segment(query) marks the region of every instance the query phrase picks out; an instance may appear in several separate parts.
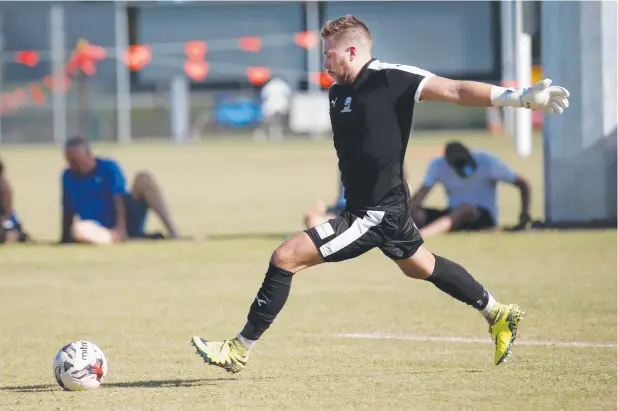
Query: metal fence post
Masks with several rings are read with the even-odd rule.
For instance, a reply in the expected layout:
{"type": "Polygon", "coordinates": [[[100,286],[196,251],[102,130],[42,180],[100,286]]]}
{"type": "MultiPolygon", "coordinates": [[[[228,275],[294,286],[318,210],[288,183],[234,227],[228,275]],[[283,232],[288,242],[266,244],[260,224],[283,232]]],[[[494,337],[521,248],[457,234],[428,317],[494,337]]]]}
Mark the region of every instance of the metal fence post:
{"type": "Polygon", "coordinates": [[[64,5],[56,3],[51,6],[50,15],[50,32],[52,61],[53,81],[52,93],[53,127],[53,139],[55,143],[63,143],[66,138],[67,123],[66,92],[64,88],[65,39],[64,18],[64,5]]]}
{"type": "Polygon", "coordinates": [[[124,64],[123,59],[128,47],[128,24],[126,4],[123,0],[115,2],[115,35],[116,69],[116,101],[117,123],[117,139],[120,144],[128,144],[132,141],[131,134],[131,104],[130,73],[128,67],[124,64]]]}

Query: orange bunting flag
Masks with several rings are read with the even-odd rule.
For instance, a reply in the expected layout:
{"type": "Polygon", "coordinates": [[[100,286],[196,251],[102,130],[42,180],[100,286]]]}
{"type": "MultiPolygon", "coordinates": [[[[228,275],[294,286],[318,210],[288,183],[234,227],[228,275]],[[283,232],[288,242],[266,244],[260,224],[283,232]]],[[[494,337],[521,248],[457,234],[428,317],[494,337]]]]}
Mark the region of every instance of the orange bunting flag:
{"type": "Polygon", "coordinates": [[[89,76],[94,76],[96,73],[96,67],[94,61],[89,59],[82,59],[79,63],[79,68],[80,68],[82,72],[89,76]]]}
{"type": "Polygon", "coordinates": [[[15,59],[17,63],[25,65],[31,67],[33,67],[37,65],[39,61],[39,56],[37,52],[33,51],[20,51],[16,53],[15,59]]]}
{"type": "Polygon", "coordinates": [[[105,48],[98,46],[90,44],[88,44],[88,46],[81,52],[82,56],[90,60],[104,60],[107,54],[107,50],[105,48]]]}
{"type": "Polygon", "coordinates": [[[317,84],[324,88],[328,88],[332,86],[334,82],[334,80],[332,76],[325,72],[319,72],[313,74],[313,81],[317,84]]]}
{"type": "Polygon", "coordinates": [[[1,109],[2,107],[2,113],[6,113],[12,111],[14,108],[14,103],[12,98],[10,94],[6,93],[3,93],[0,98],[1,102],[0,103],[1,109]]]}
{"type": "Polygon", "coordinates": [[[257,52],[261,50],[262,46],[262,40],[258,37],[243,37],[239,39],[239,46],[243,51],[252,52],[257,52]]]}
{"type": "Polygon", "coordinates": [[[65,65],[65,71],[69,74],[75,74],[79,66],[79,53],[75,51],[69,56],[68,62],[65,65]]]}
{"type": "Polygon", "coordinates": [[[34,102],[38,104],[42,104],[46,102],[46,98],[45,94],[42,89],[39,85],[35,83],[31,83],[29,86],[30,90],[30,93],[34,102]]]}
{"type": "Polygon", "coordinates": [[[107,53],[106,49],[102,47],[90,44],[87,39],[79,39],[74,50],[69,59],[64,69],[70,74],[74,74],[79,69],[87,75],[92,76],[96,74],[96,67],[95,62],[103,59],[106,57],[107,53]]]}
{"type": "Polygon", "coordinates": [[[205,42],[201,41],[191,41],[185,44],[185,52],[187,56],[190,60],[204,60],[207,50],[207,46],[205,42]]]}
{"type": "Polygon", "coordinates": [[[265,82],[269,80],[271,76],[271,70],[265,67],[249,67],[247,70],[247,75],[249,82],[255,86],[259,86],[264,84],[265,82]]]}
{"type": "Polygon", "coordinates": [[[314,32],[300,32],[296,34],[294,40],[296,44],[300,47],[307,49],[314,48],[318,43],[318,39],[314,32]]]}
{"type": "MultiPolygon", "coordinates": [[[[71,81],[69,77],[65,75],[62,75],[62,83],[58,86],[60,86],[58,91],[63,92],[64,92],[68,91],[71,85],[71,81]]],[[[43,83],[49,90],[54,91],[54,82],[53,77],[52,75],[48,75],[43,78],[43,83]]]]}
{"type": "Polygon", "coordinates": [[[18,88],[19,89],[15,89],[12,93],[13,100],[15,105],[20,105],[24,104],[27,100],[28,98],[26,93],[24,89],[18,88]]]}
{"type": "Polygon", "coordinates": [[[79,51],[74,51],[69,58],[65,66],[65,71],[69,74],[76,74],[77,71],[80,70],[88,76],[92,76],[96,74],[96,67],[95,63],[97,59],[90,58],[88,55],[79,51]]]}
{"type": "Polygon", "coordinates": [[[145,45],[136,45],[138,44],[129,46],[128,50],[125,54],[123,59],[131,71],[139,71],[145,66],[150,63],[152,57],[150,48],[145,45]]]}
{"type": "Polygon", "coordinates": [[[203,81],[207,75],[209,70],[209,66],[207,62],[201,61],[195,61],[187,60],[184,65],[184,70],[187,75],[191,78],[196,81],[203,81]]]}

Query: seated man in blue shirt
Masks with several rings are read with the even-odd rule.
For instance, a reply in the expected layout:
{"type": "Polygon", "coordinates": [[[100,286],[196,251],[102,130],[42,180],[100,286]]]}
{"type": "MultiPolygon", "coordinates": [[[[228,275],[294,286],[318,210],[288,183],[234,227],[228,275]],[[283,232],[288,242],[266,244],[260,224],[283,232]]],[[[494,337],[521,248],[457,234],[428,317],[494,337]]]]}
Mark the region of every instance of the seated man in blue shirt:
{"type": "Polygon", "coordinates": [[[4,165],[0,160],[0,243],[6,243],[23,242],[27,241],[28,237],[23,231],[19,220],[13,208],[13,190],[6,176],[4,165]]]}
{"type": "Polygon", "coordinates": [[[147,172],[137,173],[131,191],[127,191],[125,177],[119,165],[114,160],[96,157],[92,154],[86,139],[74,136],[65,143],[65,156],[69,166],[62,175],[62,243],[71,242],[78,242],[94,244],[110,244],[122,242],[129,239],[137,239],[152,238],[144,232],[146,218],[148,209],[152,209],[158,216],[167,230],[170,238],[177,238],[178,234],[170,216],[162,194],[151,174],[147,172]],[[75,216],[79,216],[79,221],[73,222],[75,216]]]}

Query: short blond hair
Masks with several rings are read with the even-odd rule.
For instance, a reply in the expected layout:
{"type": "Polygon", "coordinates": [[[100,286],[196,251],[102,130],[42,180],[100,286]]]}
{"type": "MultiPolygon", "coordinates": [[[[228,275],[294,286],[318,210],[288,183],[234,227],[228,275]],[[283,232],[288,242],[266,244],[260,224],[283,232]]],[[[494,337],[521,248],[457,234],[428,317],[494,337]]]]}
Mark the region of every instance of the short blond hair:
{"type": "Polygon", "coordinates": [[[329,38],[336,39],[345,34],[349,34],[358,39],[366,39],[370,45],[372,41],[372,36],[368,27],[366,24],[354,15],[346,15],[333,20],[327,21],[322,28],[320,34],[323,39],[329,38]]]}

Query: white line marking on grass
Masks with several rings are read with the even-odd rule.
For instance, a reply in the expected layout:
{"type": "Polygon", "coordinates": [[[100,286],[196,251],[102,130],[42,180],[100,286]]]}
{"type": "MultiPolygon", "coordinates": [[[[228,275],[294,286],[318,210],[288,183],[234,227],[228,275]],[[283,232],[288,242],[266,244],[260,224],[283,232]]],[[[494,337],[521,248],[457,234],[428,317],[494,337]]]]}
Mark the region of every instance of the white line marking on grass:
{"type": "MultiPolygon", "coordinates": [[[[325,336],[341,338],[357,339],[392,340],[446,342],[475,344],[479,343],[484,344],[493,344],[490,338],[476,338],[440,336],[406,335],[402,335],[381,333],[341,333],[337,334],[328,334],[320,336],[325,336]]],[[[581,342],[575,341],[553,341],[531,340],[521,340],[517,339],[515,343],[519,346],[535,346],[558,347],[596,348],[616,348],[616,344],[610,343],[581,342]]]]}

